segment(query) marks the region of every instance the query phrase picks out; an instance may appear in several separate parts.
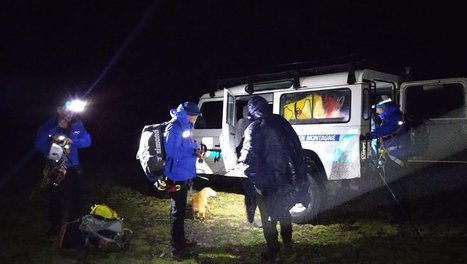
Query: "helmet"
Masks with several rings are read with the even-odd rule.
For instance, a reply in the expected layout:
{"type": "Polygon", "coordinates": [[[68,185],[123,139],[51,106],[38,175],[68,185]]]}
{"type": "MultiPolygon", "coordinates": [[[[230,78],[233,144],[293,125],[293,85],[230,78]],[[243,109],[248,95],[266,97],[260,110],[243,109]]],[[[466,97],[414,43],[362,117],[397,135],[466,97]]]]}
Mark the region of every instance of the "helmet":
{"type": "Polygon", "coordinates": [[[50,161],[51,160],[57,161],[61,159],[63,155],[63,148],[59,145],[55,143],[52,143],[47,157],[50,161]]]}

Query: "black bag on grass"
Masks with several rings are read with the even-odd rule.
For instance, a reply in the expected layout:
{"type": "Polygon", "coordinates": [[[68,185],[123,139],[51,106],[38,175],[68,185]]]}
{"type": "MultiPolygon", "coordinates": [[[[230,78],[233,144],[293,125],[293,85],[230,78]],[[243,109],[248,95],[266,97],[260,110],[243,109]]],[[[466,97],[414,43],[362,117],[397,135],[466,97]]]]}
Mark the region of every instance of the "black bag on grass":
{"type": "Polygon", "coordinates": [[[85,241],[84,236],[82,232],[79,227],[80,227],[81,223],[81,218],[78,219],[68,223],[63,224],[61,227],[59,235],[59,247],[64,249],[73,248],[77,248],[82,247],[85,245],[85,241]]]}

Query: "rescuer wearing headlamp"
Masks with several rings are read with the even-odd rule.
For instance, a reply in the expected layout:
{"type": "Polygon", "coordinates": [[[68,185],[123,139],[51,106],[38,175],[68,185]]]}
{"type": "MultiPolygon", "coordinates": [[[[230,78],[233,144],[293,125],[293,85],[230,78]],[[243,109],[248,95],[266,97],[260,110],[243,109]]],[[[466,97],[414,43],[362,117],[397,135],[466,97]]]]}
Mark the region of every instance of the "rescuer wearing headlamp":
{"type": "Polygon", "coordinates": [[[84,110],[85,103],[81,101],[68,101],[63,105],[58,106],[56,110],[57,114],[41,126],[37,132],[35,142],[35,147],[46,159],[46,168],[44,171],[44,176],[50,192],[49,199],[49,206],[48,210],[49,214],[50,228],[47,233],[50,235],[54,235],[58,233],[62,222],[62,211],[67,211],[68,215],[65,222],[76,219],[82,215],[83,206],[82,203],[82,185],[80,164],[78,156],[78,149],[91,146],[91,137],[81,120],[77,117],[77,113],[84,110]],[[63,210],[65,205],[67,210],[63,210]]]}
{"type": "Polygon", "coordinates": [[[167,188],[171,202],[171,213],[170,217],[171,229],[171,242],[172,258],[178,260],[190,257],[196,253],[194,249],[196,242],[185,237],[184,225],[185,211],[187,203],[187,192],[196,176],[196,160],[203,157],[203,151],[191,137],[191,131],[200,113],[198,106],[195,103],[187,101],[179,105],[177,109],[172,109],[170,112],[172,119],[166,128],[164,135],[164,140],[166,156],[166,162],[164,168],[164,174],[167,178],[167,188]]]}
{"type": "MultiPolygon", "coordinates": [[[[372,150],[376,157],[377,166],[383,171],[385,180],[390,183],[392,190],[397,197],[403,199],[405,207],[409,208],[410,204],[408,197],[402,197],[408,195],[409,191],[406,184],[393,185],[390,182],[395,180],[408,173],[405,169],[407,160],[406,150],[407,130],[403,114],[400,110],[398,104],[394,102],[388,97],[382,96],[381,100],[375,107],[375,111],[380,121],[375,123],[371,132],[366,139],[372,139],[372,150]]],[[[401,222],[406,221],[403,208],[398,208],[396,203],[390,207],[392,222],[401,222]]],[[[392,200],[392,195],[389,195],[387,199],[392,200]]]]}

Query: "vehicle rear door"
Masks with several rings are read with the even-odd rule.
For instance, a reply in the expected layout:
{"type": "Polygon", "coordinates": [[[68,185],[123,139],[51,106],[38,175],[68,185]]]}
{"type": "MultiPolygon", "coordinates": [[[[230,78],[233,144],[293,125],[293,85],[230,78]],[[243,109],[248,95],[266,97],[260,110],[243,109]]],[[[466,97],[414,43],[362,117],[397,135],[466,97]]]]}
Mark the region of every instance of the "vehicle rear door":
{"type": "Polygon", "coordinates": [[[222,126],[222,132],[220,136],[220,146],[222,150],[222,154],[225,167],[226,171],[229,171],[235,168],[237,163],[237,155],[235,149],[235,127],[237,119],[236,118],[236,101],[235,97],[229,89],[224,89],[223,107],[222,126]]]}
{"type": "Polygon", "coordinates": [[[401,84],[401,108],[406,116],[408,124],[411,127],[408,140],[409,162],[426,163],[467,163],[467,108],[466,104],[467,98],[466,96],[467,78],[451,78],[449,79],[444,79],[410,82],[401,84]]]}

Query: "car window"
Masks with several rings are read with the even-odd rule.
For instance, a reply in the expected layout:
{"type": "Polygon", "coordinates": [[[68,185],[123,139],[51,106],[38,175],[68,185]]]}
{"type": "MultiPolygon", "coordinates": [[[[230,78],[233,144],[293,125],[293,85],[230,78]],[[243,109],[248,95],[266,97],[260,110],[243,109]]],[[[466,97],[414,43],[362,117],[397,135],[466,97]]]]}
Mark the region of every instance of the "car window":
{"type": "Polygon", "coordinates": [[[201,114],[198,118],[195,124],[195,129],[222,129],[222,113],[223,101],[208,101],[202,103],[200,110],[201,110],[201,114]]]}
{"type": "Polygon", "coordinates": [[[343,89],[339,89],[303,92],[285,94],[281,95],[280,102],[280,113],[285,119],[294,124],[321,123],[337,123],[348,122],[350,118],[350,111],[351,93],[350,89],[345,88],[343,89]]]}

